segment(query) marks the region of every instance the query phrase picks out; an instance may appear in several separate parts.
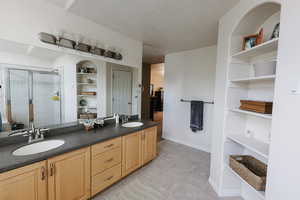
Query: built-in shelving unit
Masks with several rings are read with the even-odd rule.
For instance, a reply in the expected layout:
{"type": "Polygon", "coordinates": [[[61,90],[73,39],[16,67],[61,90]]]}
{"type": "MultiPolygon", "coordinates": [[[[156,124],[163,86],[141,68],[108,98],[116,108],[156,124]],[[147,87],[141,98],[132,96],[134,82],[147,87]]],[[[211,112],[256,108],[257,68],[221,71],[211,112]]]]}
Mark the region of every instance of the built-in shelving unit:
{"type": "Polygon", "coordinates": [[[274,81],[276,77],[275,75],[270,75],[266,76],[254,77],[242,78],[236,79],[232,79],[231,82],[236,83],[249,83],[253,82],[251,83],[262,81],[274,81]]]}
{"type": "Polygon", "coordinates": [[[256,190],[235,172],[229,167],[229,155],[250,155],[268,165],[269,155],[269,147],[271,143],[271,134],[272,114],[265,114],[243,110],[240,109],[240,100],[249,100],[264,101],[269,102],[274,100],[274,91],[277,74],[269,73],[263,73],[260,77],[256,71],[258,66],[264,67],[264,65],[259,65],[254,68],[255,63],[262,63],[276,61],[278,48],[279,38],[270,39],[270,36],[276,24],[280,22],[280,5],[276,5],[272,3],[267,3],[264,5],[253,8],[251,14],[247,13],[233,32],[231,39],[230,53],[228,57],[228,74],[226,94],[226,104],[224,108],[224,112],[225,116],[223,144],[224,144],[223,157],[224,164],[222,180],[225,188],[236,188],[237,191],[240,191],[239,195],[245,200],[265,200],[265,192],[256,190]],[[242,50],[243,41],[243,37],[257,33],[263,28],[265,36],[262,43],[250,49],[242,50]],[[257,17],[254,21],[255,16],[260,16],[264,12],[264,18],[257,17]],[[253,26],[247,28],[248,24],[253,26]],[[267,9],[269,5],[271,9],[267,9]]]}
{"type": "Polygon", "coordinates": [[[97,67],[93,62],[89,61],[82,61],[77,64],[77,113],[79,121],[86,119],[82,117],[85,114],[94,114],[96,117],[98,112],[97,93],[98,89],[97,78],[97,67]],[[82,92],[93,92],[96,94],[82,94],[82,92]]]}

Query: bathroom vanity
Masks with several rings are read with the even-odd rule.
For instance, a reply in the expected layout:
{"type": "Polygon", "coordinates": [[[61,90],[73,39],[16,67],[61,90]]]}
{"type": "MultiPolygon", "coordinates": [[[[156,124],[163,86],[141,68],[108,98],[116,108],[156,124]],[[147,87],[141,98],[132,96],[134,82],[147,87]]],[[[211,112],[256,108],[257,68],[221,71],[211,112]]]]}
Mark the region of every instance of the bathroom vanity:
{"type": "Polygon", "coordinates": [[[157,123],[150,121],[140,121],[144,123],[141,127],[128,128],[113,124],[103,128],[88,132],[81,129],[67,130],[63,133],[51,135],[44,140],[63,140],[65,144],[55,149],[41,153],[24,156],[16,156],[11,153],[27,143],[21,143],[1,144],[0,147],[1,156],[0,161],[0,199],[10,200],[19,199],[42,200],[80,200],[89,199],[126,176],[153,160],[157,155],[157,123]]]}

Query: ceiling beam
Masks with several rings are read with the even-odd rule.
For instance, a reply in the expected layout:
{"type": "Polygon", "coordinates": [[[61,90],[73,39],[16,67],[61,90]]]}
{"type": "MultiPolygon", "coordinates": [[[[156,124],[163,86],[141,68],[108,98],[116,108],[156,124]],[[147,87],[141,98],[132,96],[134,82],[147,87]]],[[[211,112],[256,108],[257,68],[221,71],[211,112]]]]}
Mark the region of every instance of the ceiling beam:
{"type": "Polygon", "coordinates": [[[67,1],[64,8],[66,11],[70,11],[68,10],[74,5],[77,0],[67,0],[67,1]]]}

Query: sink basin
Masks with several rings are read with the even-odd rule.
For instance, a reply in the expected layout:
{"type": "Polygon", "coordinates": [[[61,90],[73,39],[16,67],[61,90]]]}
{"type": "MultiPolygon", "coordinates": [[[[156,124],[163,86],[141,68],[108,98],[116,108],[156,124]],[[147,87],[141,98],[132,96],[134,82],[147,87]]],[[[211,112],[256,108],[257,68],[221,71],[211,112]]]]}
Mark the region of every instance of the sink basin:
{"type": "Polygon", "coordinates": [[[139,127],[143,125],[143,123],[141,122],[131,122],[123,124],[122,125],[122,126],[128,128],[139,127]]]}
{"type": "Polygon", "coordinates": [[[19,148],[12,153],[13,155],[18,156],[23,156],[35,154],[44,152],[57,148],[61,146],[65,143],[63,140],[47,140],[49,141],[44,141],[27,145],[19,148]]]}

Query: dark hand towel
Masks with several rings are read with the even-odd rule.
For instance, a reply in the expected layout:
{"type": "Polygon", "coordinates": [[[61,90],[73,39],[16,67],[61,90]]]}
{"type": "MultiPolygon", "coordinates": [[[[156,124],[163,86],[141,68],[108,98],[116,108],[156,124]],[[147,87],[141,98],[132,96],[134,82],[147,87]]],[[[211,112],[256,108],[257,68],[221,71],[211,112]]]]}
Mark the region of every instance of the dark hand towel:
{"type": "Polygon", "coordinates": [[[204,102],[202,101],[191,101],[191,114],[190,123],[190,127],[193,132],[202,131],[203,129],[203,120],[204,102]]]}

